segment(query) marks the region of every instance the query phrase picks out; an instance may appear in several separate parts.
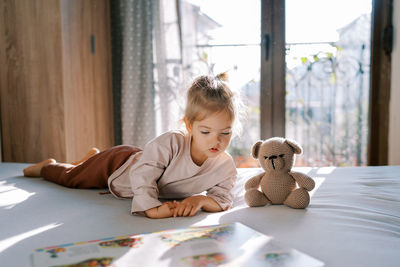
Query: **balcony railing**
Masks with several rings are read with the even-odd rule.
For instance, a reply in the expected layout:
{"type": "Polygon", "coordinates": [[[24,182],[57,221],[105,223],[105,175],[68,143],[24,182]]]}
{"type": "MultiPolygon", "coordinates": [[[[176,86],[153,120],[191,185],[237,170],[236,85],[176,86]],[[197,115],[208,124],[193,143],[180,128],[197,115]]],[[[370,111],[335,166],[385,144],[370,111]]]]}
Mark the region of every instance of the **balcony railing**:
{"type": "MultiPolygon", "coordinates": [[[[352,166],[365,165],[367,152],[369,81],[369,48],[365,45],[347,47],[338,43],[286,44],[286,137],[292,138],[298,141],[304,147],[304,155],[298,159],[297,165],[318,166],[332,165],[337,166],[352,166]]],[[[259,69],[255,68],[248,81],[241,86],[249,108],[248,119],[245,123],[245,136],[232,142],[230,151],[236,159],[237,165],[246,167],[255,165],[249,154],[251,146],[258,138],[260,126],[259,91],[259,69]]],[[[239,60],[237,64],[233,63],[234,75],[242,75],[240,70],[247,67],[239,64],[242,59],[239,55],[246,55],[260,49],[258,44],[237,44],[215,45],[196,45],[196,57],[192,63],[192,71],[202,68],[201,72],[215,73],[214,66],[220,63],[216,57],[229,48],[231,57],[227,59],[233,62],[232,58],[239,60]]],[[[259,64],[259,58],[255,58],[254,65],[259,64]]]]}
{"type": "Polygon", "coordinates": [[[358,47],[343,47],[338,44],[328,44],[316,43],[305,45],[322,48],[317,52],[299,58],[297,54],[291,52],[306,44],[287,44],[287,62],[293,62],[297,61],[297,65],[287,69],[286,76],[286,135],[295,139],[302,143],[304,150],[303,162],[298,162],[302,165],[315,166],[327,165],[342,166],[366,165],[368,125],[369,70],[369,53],[367,46],[362,44],[358,47]]]}

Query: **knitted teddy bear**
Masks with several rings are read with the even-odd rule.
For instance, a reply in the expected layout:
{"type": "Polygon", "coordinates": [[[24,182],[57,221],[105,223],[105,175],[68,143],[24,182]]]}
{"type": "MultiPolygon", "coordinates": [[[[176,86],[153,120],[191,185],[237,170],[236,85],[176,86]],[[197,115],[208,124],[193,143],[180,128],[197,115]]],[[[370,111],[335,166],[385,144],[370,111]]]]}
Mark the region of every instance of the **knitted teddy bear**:
{"type": "Polygon", "coordinates": [[[302,173],[290,171],[295,161],[295,154],[302,154],[302,147],[293,140],[275,137],[263,141],[259,141],[253,145],[252,150],[253,157],[258,160],[265,172],[251,178],[245,183],[245,201],[250,207],[263,206],[267,204],[284,204],[290,207],[298,209],[302,209],[308,206],[310,199],[309,193],[315,186],[314,180],[310,177],[302,173]],[[261,191],[258,191],[259,187],[261,187],[261,191]]]}

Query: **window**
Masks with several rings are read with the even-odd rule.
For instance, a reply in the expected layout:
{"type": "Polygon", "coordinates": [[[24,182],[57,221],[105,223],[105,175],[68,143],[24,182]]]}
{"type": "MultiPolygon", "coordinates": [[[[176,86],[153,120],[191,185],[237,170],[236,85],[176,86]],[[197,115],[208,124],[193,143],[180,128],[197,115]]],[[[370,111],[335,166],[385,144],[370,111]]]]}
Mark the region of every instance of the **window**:
{"type": "MultiPolygon", "coordinates": [[[[333,165],[338,166],[366,165],[377,152],[384,163],[385,151],[385,135],[387,143],[387,130],[375,126],[387,120],[387,112],[381,111],[387,109],[388,103],[387,93],[389,84],[379,74],[377,68],[383,65],[387,70],[390,59],[390,53],[385,57],[383,47],[388,47],[387,43],[381,44],[380,34],[390,35],[391,1],[387,0],[383,1],[359,0],[355,1],[309,0],[264,1],[252,0],[207,0],[199,1],[181,0],[182,22],[191,22],[193,31],[190,36],[190,45],[185,47],[187,72],[193,77],[205,73],[216,74],[226,70],[230,71],[232,86],[240,89],[248,107],[248,119],[245,123],[244,137],[233,141],[230,150],[236,161],[238,167],[258,166],[249,154],[252,144],[259,139],[264,139],[274,136],[285,136],[295,139],[303,146],[305,153],[297,163],[298,165],[317,166],[333,165]],[[378,103],[381,110],[377,110],[374,103],[378,103]],[[370,69],[372,74],[369,78],[370,69]]],[[[189,37],[183,33],[183,38],[189,37]]]]}

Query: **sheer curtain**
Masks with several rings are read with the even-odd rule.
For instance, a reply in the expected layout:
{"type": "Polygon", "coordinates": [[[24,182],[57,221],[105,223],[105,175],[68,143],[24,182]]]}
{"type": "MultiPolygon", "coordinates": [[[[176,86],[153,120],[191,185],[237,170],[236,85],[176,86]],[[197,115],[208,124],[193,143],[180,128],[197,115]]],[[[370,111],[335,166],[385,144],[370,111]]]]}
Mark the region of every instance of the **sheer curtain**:
{"type": "Polygon", "coordinates": [[[156,135],[171,129],[176,129],[180,127],[183,114],[184,104],[187,84],[184,81],[182,55],[182,45],[181,24],[179,12],[180,1],[162,0],[153,0],[154,20],[153,42],[154,46],[154,71],[156,115],[156,135]]]}
{"type": "Polygon", "coordinates": [[[185,86],[182,69],[182,47],[179,14],[179,1],[163,0],[120,0],[111,2],[113,77],[115,128],[115,144],[130,144],[142,147],[150,140],[165,131],[179,127],[183,111],[186,84],[185,86]]]}

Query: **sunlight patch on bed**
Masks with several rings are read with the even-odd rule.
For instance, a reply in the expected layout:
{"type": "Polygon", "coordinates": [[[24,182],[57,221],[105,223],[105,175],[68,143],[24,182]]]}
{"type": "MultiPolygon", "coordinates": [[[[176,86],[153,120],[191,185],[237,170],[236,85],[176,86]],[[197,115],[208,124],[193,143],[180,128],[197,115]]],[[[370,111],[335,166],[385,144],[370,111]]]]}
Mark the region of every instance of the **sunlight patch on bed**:
{"type": "MultiPolygon", "coordinates": [[[[207,214],[204,218],[204,219],[197,220],[193,222],[194,223],[190,225],[190,227],[194,227],[206,225],[216,225],[220,223],[220,217],[227,213],[224,212],[219,212],[215,213],[204,213],[207,214]]],[[[198,216],[197,219],[200,219],[199,214],[195,215],[198,216]]]]}
{"type": "Polygon", "coordinates": [[[7,184],[7,183],[3,181],[4,182],[0,182],[0,207],[5,207],[6,209],[10,209],[14,207],[17,204],[22,202],[26,200],[33,195],[37,194],[35,193],[30,193],[22,189],[16,187],[12,184],[7,184]]]}
{"type": "Polygon", "coordinates": [[[24,233],[7,238],[3,240],[0,240],[0,253],[10,247],[23,240],[43,232],[59,226],[62,224],[60,223],[53,223],[48,225],[47,225],[24,233]]]}
{"type": "Polygon", "coordinates": [[[310,173],[313,169],[313,167],[293,167],[292,171],[295,171],[300,172],[306,174],[310,173]]]}
{"type": "Polygon", "coordinates": [[[317,174],[330,174],[337,168],[332,166],[330,167],[324,167],[318,168],[317,174]]]}
{"type": "Polygon", "coordinates": [[[315,186],[313,190],[309,192],[311,198],[313,195],[318,189],[326,179],[325,177],[313,177],[313,179],[315,182],[315,186]]]}

